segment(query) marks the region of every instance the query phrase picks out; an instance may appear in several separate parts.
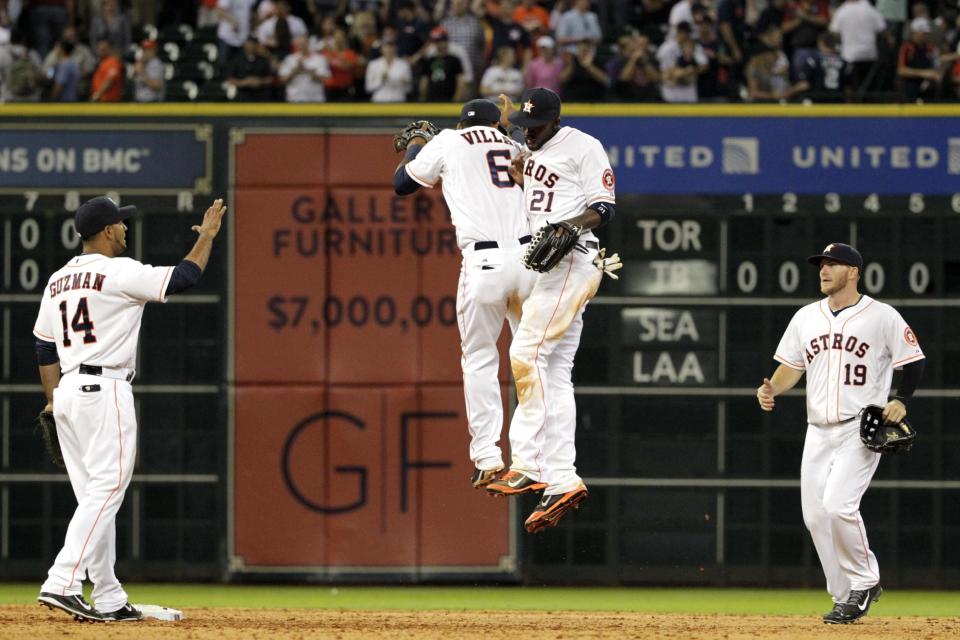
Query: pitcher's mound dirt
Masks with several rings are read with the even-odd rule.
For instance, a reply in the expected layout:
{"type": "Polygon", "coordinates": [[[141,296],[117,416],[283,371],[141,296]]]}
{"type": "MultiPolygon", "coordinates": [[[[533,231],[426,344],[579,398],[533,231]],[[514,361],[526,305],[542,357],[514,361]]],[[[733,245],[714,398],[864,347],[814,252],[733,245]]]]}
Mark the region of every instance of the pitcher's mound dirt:
{"type": "Polygon", "coordinates": [[[0,606],[0,638],[35,640],[54,638],[66,640],[232,640],[265,639],[276,640],[397,638],[415,640],[445,640],[511,638],[530,640],[593,638],[749,640],[772,639],[877,640],[881,638],[909,638],[913,640],[960,638],[960,618],[899,618],[870,616],[855,624],[839,627],[824,624],[816,617],[769,617],[763,616],[654,614],[558,611],[554,612],[452,611],[377,611],[298,609],[187,609],[182,623],[152,621],[104,624],[76,623],[65,614],[37,606],[0,606]]]}

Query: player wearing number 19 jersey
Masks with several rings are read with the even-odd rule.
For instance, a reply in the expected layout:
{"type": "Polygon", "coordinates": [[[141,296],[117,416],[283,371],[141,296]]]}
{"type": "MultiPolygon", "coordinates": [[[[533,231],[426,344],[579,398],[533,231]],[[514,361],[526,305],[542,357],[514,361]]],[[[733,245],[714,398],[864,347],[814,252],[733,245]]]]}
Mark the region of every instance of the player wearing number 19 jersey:
{"type": "Polygon", "coordinates": [[[603,272],[596,267],[599,245],[591,230],[608,222],[614,213],[614,177],[604,148],[598,140],[572,127],[560,127],[561,99],[550,89],[536,88],[523,93],[520,110],[510,113],[509,121],[523,128],[529,152],[513,167],[523,184],[526,210],[534,230],[550,223],[565,221],[580,229],[579,245],[548,272],[538,274],[534,287],[523,307],[522,318],[510,349],[512,367],[519,401],[510,428],[512,459],[510,471],[487,488],[493,495],[513,495],[544,489],[543,497],[524,525],[530,533],[556,524],[562,516],[586,497],[587,491],[575,468],[575,442],[576,416],[572,371],[583,327],[583,315],[587,302],[596,295],[603,272]]]}
{"type": "Polygon", "coordinates": [[[464,104],[457,129],[445,129],[423,146],[410,143],[404,163],[397,168],[393,181],[396,193],[407,196],[421,187],[433,188],[442,181],[443,196],[450,211],[462,257],[457,298],[457,314],[461,340],[465,403],[469,431],[471,436],[470,455],[475,467],[472,483],[475,488],[486,486],[503,468],[502,453],[498,444],[503,425],[502,400],[498,378],[499,360],[497,341],[506,318],[512,331],[517,328],[522,304],[532,287],[533,274],[523,268],[521,261],[524,245],[530,241],[529,225],[523,210],[523,193],[508,173],[511,161],[519,152],[519,145],[496,128],[502,115],[500,109],[491,100],[479,99],[464,104]]]}
{"type": "Polygon", "coordinates": [[[219,199],[207,210],[202,224],[192,228],[200,235],[189,255],[176,267],[154,267],[120,256],[126,249],[126,221],[135,211],[135,207],[120,207],[110,198],[98,197],[81,204],[75,215],[75,226],[83,241],[83,252],[51,276],[44,290],[34,330],[39,370],[47,401],[46,410],[54,413],[63,458],[78,505],[66,532],[64,544],[49,572],[38,599],[44,605],[63,610],[81,619],[116,621],[139,620],[141,614],[127,602],[127,596],[113,570],[116,557],[115,518],[132,477],[137,447],[137,425],[131,384],[134,374],[139,330],[145,303],[166,300],[167,296],[194,286],[205,268],[225,209],[219,199]],[[96,610],[82,599],[82,582],[87,576],[92,583],[96,610]]]}
{"type": "Polygon", "coordinates": [[[823,617],[826,623],[848,623],[862,616],[882,593],[877,558],[870,549],[859,505],[882,457],[866,448],[860,440],[860,411],[869,404],[884,406],[883,416],[890,422],[898,422],[906,416],[906,403],[917,386],[923,369],[924,355],[912,330],[894,308],[856,291],[863,264],[862,256],[850,245],[834,242],[808,261],[819,267],[821,290],[827,297],[799,309],[786,329],[773,358],[781,364],[770,379],[765,379],[756,393],[762,409],[773,410],[775,396],[793,387],[806,373],[807,429],[801,464],[801,500],[804,520],[814,542],[835,607],[823,617]],[[904,369],[896,396],[888,401],[894,369],[904,369]]]}

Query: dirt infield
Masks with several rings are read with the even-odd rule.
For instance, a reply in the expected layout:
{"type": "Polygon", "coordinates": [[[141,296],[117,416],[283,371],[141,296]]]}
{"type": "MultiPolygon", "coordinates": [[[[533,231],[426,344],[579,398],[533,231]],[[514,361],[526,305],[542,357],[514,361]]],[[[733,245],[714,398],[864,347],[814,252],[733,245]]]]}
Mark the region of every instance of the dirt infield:
{"type": "Polygon", "coordinates": [[[960,618],[907,618],[869,617],[860,622],[840,628],[822,624],[817,618],[745,616],[576,612],[377,611],[301,609],[190,609],[181,623],[151,621],[135,623],[78,624],[63,614],[35,606],[4,606],[0,608],[0,638],[22,639],[65,638],[72,640],[186,640],[277,639],[282,640],[388,638],[427,640],[489,639],[493,637],[522,637],[526,640],[584,638],[685,639],[812,639],[875,640],[880,637],[925,640],[960,637],[960,618]]]}

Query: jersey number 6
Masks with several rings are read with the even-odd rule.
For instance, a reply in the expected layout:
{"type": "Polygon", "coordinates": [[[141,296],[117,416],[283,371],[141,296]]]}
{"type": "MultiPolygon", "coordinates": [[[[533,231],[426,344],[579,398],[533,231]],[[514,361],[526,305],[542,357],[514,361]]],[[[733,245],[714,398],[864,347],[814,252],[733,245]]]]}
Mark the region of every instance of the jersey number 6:
{"type": "Polygon", "coordinates": [[[59,306],[63,328],[63,343],[64,347],[69,347],[73,344],[69,336],[69,328],[72,328],[75,333],[83,332],[83,343],[87,344],[96,342],[96,338],[93,334],[94,324],[90,318],[87,300],[84,296],[78,301],[77,308],[68,328],[67,314],[67,300],[62,300],[59,306]]]}
{"type": "Polygon", "coordinates": [[[508,170],[511,162],[511,156],[509,150],[491,150],[486,154],[486,158],[492,183],[499,188],[508,188],[513,187],[515,183],[508,170]],[[500,164],[496,161],[499,157],[505,160],[506,164],[500,164]]]}

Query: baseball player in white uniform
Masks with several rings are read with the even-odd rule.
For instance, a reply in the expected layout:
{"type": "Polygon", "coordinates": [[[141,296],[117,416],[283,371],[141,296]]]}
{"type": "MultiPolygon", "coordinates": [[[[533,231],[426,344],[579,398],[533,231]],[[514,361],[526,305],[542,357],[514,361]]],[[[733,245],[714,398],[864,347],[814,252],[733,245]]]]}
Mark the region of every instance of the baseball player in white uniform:
{"type": "Polygon", "coordinates": [[[78,505],[68,527],[64,543],[41,588],[39,603],[65,611],[81,621],[130,621],[142,619],[140,612],[129,604],[127,595],[113,571],[116,557],[115,518],[132,477],[137,447],[137,427],[131,383],[134,377],[138,337],[145,302],[166,300],[167,296],[195,285],[206,266],[226,207],[217,199],[205,214],[201,225],[192,227],[199,235],[193,248],[177,267],[155,267],[118,256],[126,250],[126,220],[135,213],[135,207],[120,207],[108,197],[96,197],[82,204],[75,213],[75,226],[83,241],[83,251],[51,276],[45,288],[34,330],[40,376],[46,397],[46,409],[54,414],[63,458],[78,505]],[[93,584],[94,608],[82,598],[82,581],[86,575],[93,584]]]}
{"type": "Polygon", "coordinates": [[[443,195],[451,214],[462,256],[456,307],[461,341],[465,404],[471,441],[470,456],[476,469],[470,481],[475,488],[485,487],[504,468],[502,453],[498,444],[503,424],[502,400],[498,375],[500,355],[496,346],[506,318],[512,331],[518,327],[522,304],[531,290],[535,274],[523,268],[521,260],[525,244],[530,241],[530,231],[523,207],[523,193],[508,172],[511,162],[520,151],[519,145],[496,128],[502,115],[499,107],[490,100],[478,99],[464,104],[457,129],[445,129],[424,145],[423,138],[413,138],[408,145],[406,155],[394,175],[393,182],[396,193],[407,196],[421,187],[434,188],[441,180],[443,195]]]}
{"type": "Polygon", "coordinates": [[[808,261],[819,267],[820,289],[826,298],[802,307],[791,320],[773,356],[780,364],[773,375],[756,390],[761,409],[773,411],[776,396],[794,387],[805,372],[807,377],[806,398],[808,425],[801,465],[801,495],[803,516],[819,556],[835,608],[822,617],[826,623],[849,623],[863,616],[882,593],[877,560],[869,545],[859,506],[882,456],[867,449],[860,440],[860,411],[869,404],[884,406],[883,417],[890,422],[900,422],[907,413],[905,404],[915,390],[922,373],[924,355],[912,330],[894,308],[858,292],[857,287],[864,264],[860,253],[848,244],[832,243],[808,261]],[[897,394],[888,402],[894,368],[904,370],[897,394]]]}
{"type": "Polygon", "coordinates": [[[486,487],[492,495],[509,496],[543,490],[543,497],[524,525],[532,533],[553,525],[587,496],[587,489],[575,469],[575,439],[576,417],[572,370],[583,326],[583,312],[588,301],[596,294],[604,270],[597,264],[599,244],[591,230],[608,222],[613,217],[615,204],[614,177],[605,150],[598,140],[574,128],[560,126],[561,101],[558,95],[545,87],[526,90],[521,99],[521,109],[510,113],[508,121],[523,128],[528,151],[513,166],[515,180],[523,184],[526,211],[534,231],[549,223],[567,222],[579,228],[581,249],[572,251],[549,272],[538,274],[532,291],[523,306],[522,319],[509,349],[519,402],[510,426],[512,461],[509,471],[486,487]]]}

